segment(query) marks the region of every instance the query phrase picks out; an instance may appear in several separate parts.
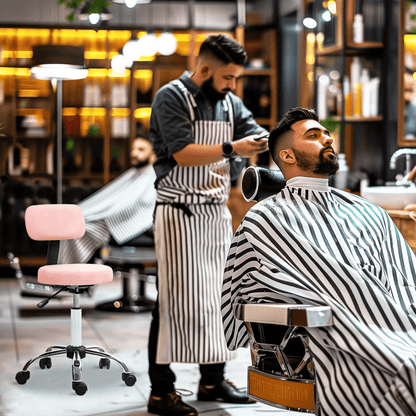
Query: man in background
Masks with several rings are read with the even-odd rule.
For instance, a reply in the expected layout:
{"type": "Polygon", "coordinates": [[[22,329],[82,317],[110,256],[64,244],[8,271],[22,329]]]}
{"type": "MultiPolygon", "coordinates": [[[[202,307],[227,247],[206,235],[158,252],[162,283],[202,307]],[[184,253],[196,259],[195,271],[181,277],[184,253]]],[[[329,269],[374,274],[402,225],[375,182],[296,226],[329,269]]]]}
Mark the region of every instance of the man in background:
{"type": "Polygon", "coordinates": [[[137,137],[132,143],[130,158],[131,168],[90,196],[78,204],[81,208],[84,214],[86,225],[86,232],[82,238],[74,240],[61,240],[58,263],[79,263],[88,262],[96,251],[109,242],[111,237],[121,245],[149,230],[153,225],[153,215],[156,199],[156,192],[154,188],[154,183],[156,176],[152,167],[155,158],[150,141],[145,137],[137,137]]]}

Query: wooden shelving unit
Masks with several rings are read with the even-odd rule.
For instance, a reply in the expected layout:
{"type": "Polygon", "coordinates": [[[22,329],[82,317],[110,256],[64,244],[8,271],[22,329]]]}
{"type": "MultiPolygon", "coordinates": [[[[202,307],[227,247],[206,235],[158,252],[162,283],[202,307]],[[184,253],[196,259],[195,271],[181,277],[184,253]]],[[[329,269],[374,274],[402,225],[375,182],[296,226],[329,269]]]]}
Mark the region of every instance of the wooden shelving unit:
{"type": "MultiPolygon", "coordinates": [[[[342,99],[330,108],[328,104],[328,117],[341,123],[341,127],[335,134],[337,140],[338,150],[346,154],[346,158],[351,171],[354,167],[354,152],[360,132],[367,131],[370,125],[378,125],[376,129],[382,129],[384,105],[382,101],[385,76],[383,69],[383,41],[383,28],[385,21],[375,20],[371,23],[364,9],[364,24],[373,24],[374,30],[365,32],[365,36],[373,35],[361,43],[353,43],[353,31],[352,24],[356,8],[356,0],[336,0],[336,13],[331,15],[331,20],[325,24],[321,19],[323,8],[322,2],[308,0],[304,5],[312,3],[315,18],[318,22],[318,27],[313,34],[315,42],[314,61],[314,83],[323,74],[327,75],[332,86],[333,73],[339,73],[338,88],[342,99]],[[349,77],[351,92],[354,88],[351,84],[351,64],[354,57],[359,57],[364,67],[368,69],[371,78],[376,77],[380,79],[379,98],[380,96],[379,111],[377,116],[366,117],[346,114],[345,96],[343,92],[344,78],[349,77]],[[325,41],[324,31],[329,34],[330,41],[325,41]]],[[[314,93],[314,108],[318,107],[317,86],[314,93]]],[[[373,3],[371,7],[385,8],[384,0],[380,0],[377,6],[373,3]]]]}

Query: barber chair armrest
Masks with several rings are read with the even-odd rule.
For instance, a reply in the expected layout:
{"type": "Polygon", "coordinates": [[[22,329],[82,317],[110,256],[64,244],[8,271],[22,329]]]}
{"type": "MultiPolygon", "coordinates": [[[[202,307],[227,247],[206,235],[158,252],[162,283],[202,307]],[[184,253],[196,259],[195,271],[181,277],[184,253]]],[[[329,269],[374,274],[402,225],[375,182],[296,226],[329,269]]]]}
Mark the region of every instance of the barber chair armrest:
{"type": "Polygon", "coordinates": [[[242,321],[249,322],[263,323],[279,325],[309,327],[315,327],[332,326],[333,323],[331,307],[327,306],[298,305],[286,304],[272,304],[268,303],[258,304],[249,304],[235,303],[233,306],[233,311],[236,318],[242,321]]]}

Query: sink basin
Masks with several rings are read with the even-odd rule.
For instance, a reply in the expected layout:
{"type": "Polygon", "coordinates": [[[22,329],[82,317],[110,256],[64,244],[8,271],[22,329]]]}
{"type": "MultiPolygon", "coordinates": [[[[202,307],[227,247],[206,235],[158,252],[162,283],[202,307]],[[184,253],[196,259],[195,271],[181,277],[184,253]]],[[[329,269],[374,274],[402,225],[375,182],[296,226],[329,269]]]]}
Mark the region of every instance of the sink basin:
{"type": "Polygon", "coordinates": [[[402,210],[407,205],[412,203],[416,203],[416,187],[387,186],[376,186],[374,187],[367,187],[361,192],[361,196],[376,204],[385,209],[396,210],[402,210]]]}

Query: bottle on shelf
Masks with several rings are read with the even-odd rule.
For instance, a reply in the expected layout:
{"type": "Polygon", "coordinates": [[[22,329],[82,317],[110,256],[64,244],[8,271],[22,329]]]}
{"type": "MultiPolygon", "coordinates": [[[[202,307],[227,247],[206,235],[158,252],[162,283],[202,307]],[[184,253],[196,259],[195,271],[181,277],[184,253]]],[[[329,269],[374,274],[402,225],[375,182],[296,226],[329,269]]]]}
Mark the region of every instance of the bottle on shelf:
{"type": "Polygon", "coordinates": [[[369,71],[367,68],[363,68],[362,71],[361,75],[362,95],[362,116],[366,118],[370,117],[371,115],[371,99],[370,80],[369,71]]]}
{"type": "Polygon", "coordinates": [[[334,187],[338,189],[344,190],[348,188],[348,184],[349,168],[347,163],[345,154],[343,153],[339,153],[338,156],[339,169],[334,178],[334,187]]]}
{"type": "Polygon", "coordinates": [[[329,77],[325,74],[321,74],[318,79],[317,100],[317,112],[318,116],[321,120],[325,120],[328,116],[327,95],[328,88],[329,84],[329,77]]]}
{"type": "Polygon", "coordinates": [[[361,73],[362,65],[360,59],[357,57],[353,57],[351,65],[351,80],[353,95],[353,116],[361,116],[362,111],[361,107],[362,101],[362,92],[361,77],[361,73]]]}
{"type": "Polygon", "coordinates": [[[353,42],[358,44],[364,42],[364,25],[363,18],[362,14],[355,14],[353,24],[353,42]]]}
{"type": "Polygon", "coordinates": [[[356,43],[363,43],[364,41],[364,24],[362,10],[362,0],[356,0],[356,7],[353,24],[353,42],[356,43]]]}
{"type": "Polygon", "coordinates": [[[370,102],[370,116],[373,117],[377,117],[379,113],[379,95],[380,79],[379,77],[375,77],[370,80],[370,93],[371,97],[370,102]]]}
{"type": "Polygon", "coordinates": [[[344,109],[346,118],[347,117],[351,117],[353,112],[352,98],[352,94],[350,88],[350,84],[348,75],[346,75],[345,77],[344,75],[343,88],[344,97],[345,103],[344,101],[345,111],[344,109]]]}

